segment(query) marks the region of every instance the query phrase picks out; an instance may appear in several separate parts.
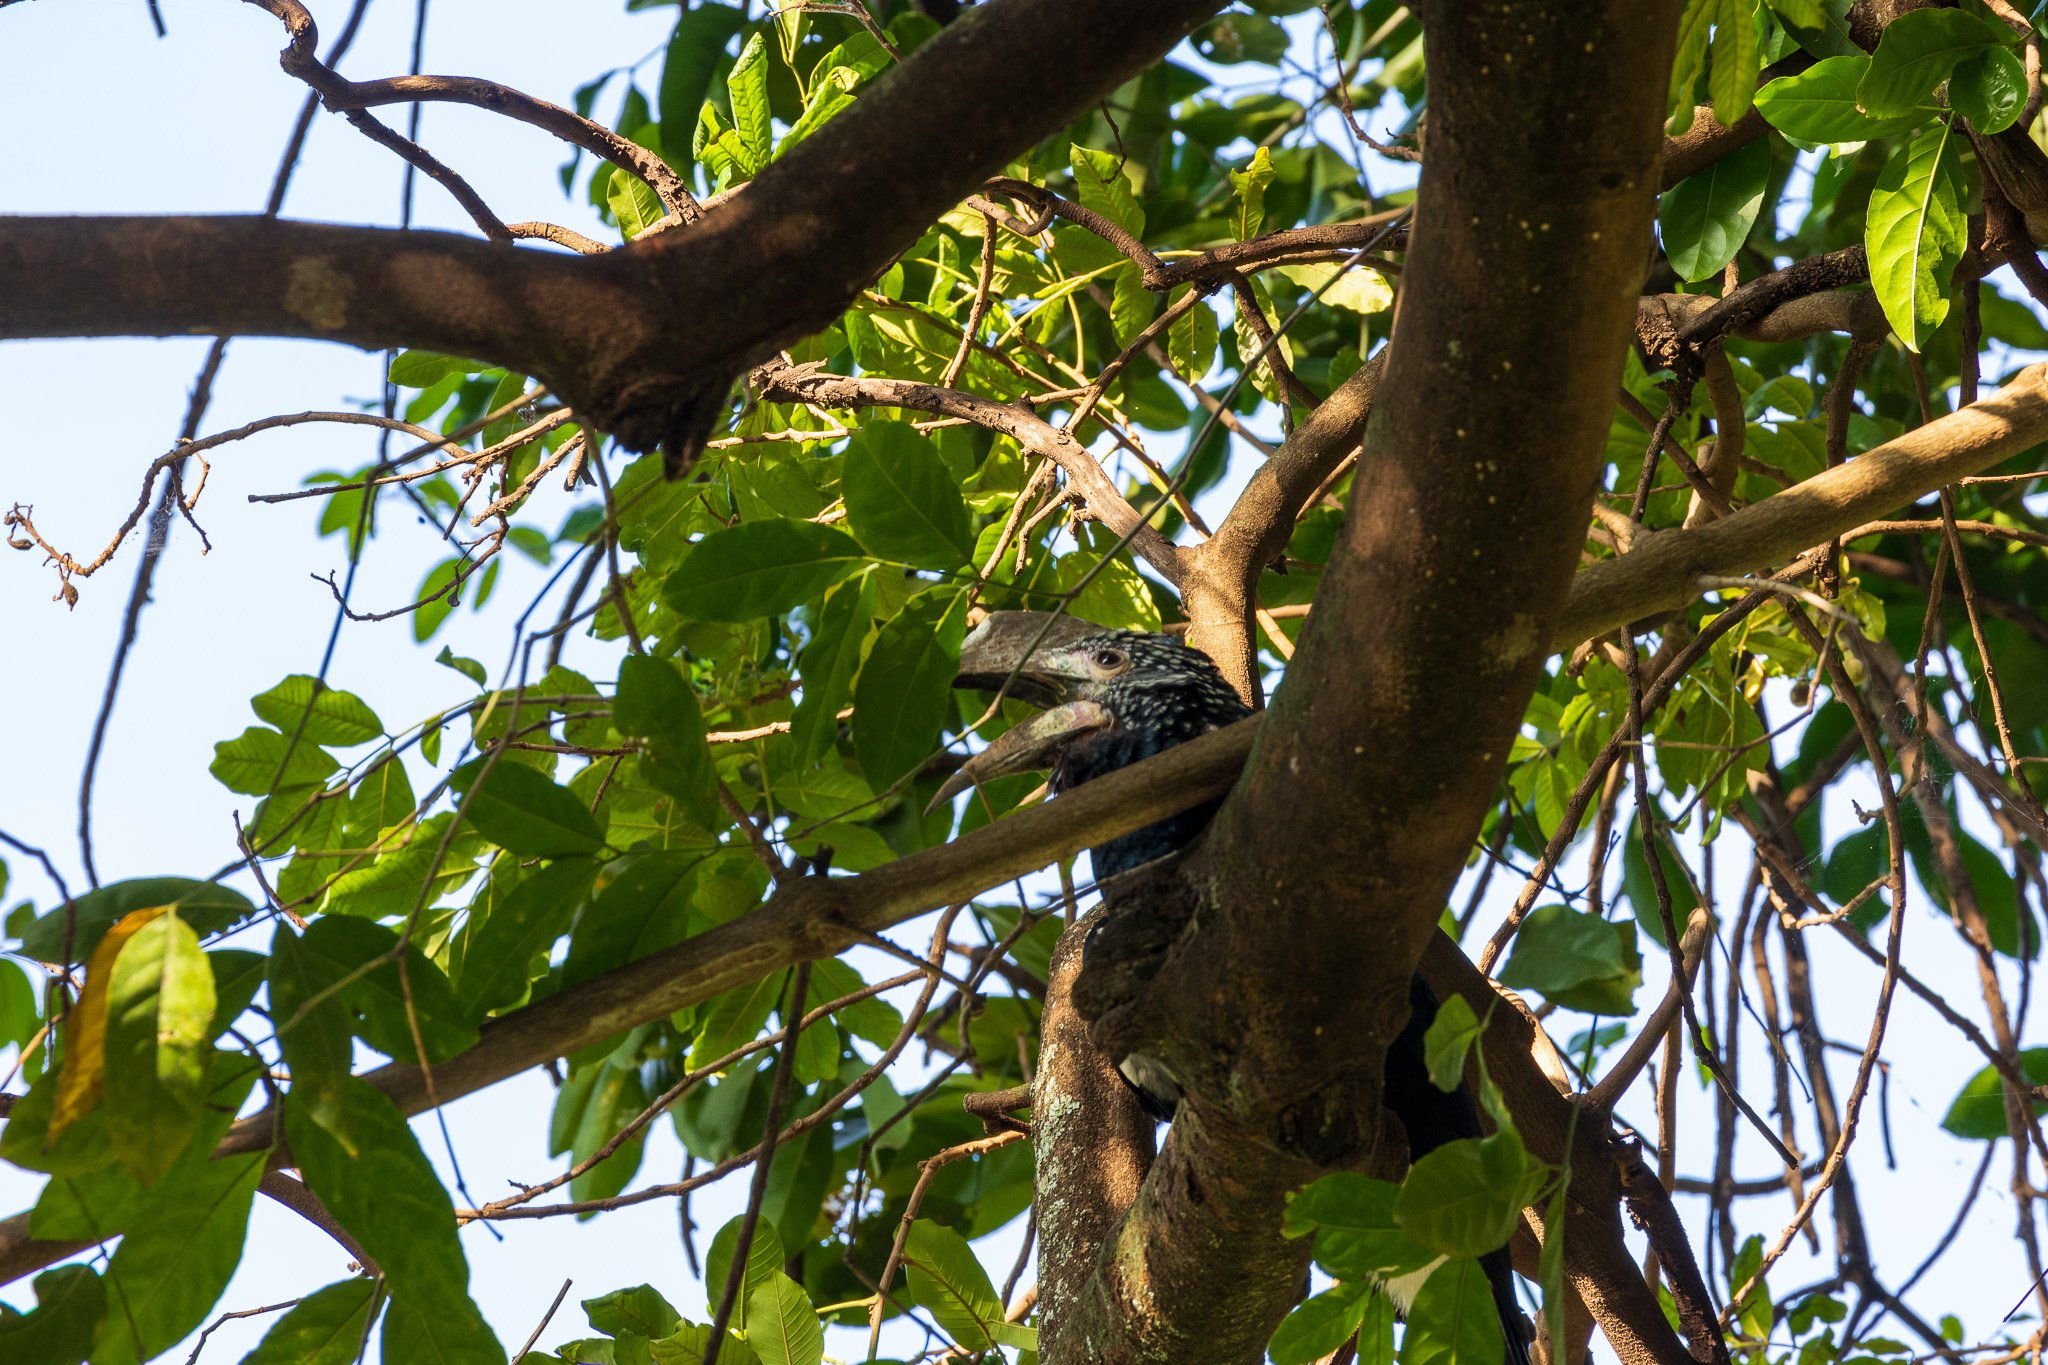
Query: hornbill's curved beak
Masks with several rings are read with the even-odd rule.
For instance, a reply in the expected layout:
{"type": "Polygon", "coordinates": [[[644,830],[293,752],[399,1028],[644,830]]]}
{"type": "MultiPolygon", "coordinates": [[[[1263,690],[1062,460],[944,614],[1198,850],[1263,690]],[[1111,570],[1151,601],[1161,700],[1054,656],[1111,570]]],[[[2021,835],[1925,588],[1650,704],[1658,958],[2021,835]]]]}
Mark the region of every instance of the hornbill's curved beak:
{"type": "Polygon", "coordinates": [[[1074,685],[1089,678],[1070,656],[1069,647],[1078,640],[1100,632],[1099,626],[1065,615],[1033,611],[992,612],[963,642],[955,687],[993,692],[1050,709],[1011,728],[947,779],[926,809],[928,813],[970,787],[1001,777],[1046,768],[1062,746],[1082,734],[1110,724],[1108,712],[1095,702],[1071,698],[1074,685]]]}

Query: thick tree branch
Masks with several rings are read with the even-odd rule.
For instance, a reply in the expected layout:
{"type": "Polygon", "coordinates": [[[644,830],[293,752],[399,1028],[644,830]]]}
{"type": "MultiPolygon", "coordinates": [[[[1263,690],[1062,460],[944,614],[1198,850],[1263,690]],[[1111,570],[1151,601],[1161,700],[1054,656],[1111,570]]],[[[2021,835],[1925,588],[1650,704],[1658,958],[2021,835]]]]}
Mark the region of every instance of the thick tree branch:
{"type": "MultiPolygon", "coordinates": [[[[1298,1285],[1303,1248],[1278,1236],[1279,1202],[1310,1173],[1332,1169],[1399,1170],[1401,1143],[1387,1141],[1380,1104],[1382,1059],[1405,1016],[1409,983],[1492,797],[1571,583],[1613,407],[1613,377],[1631,333],[1662,144],[1660,124],[1677,7],[1616,1],[1567,7],[1530,1],[1475,7],[1441,2],[1423,9],[1432,120],[1397,320],[1347,522],[1253,760],[1204,842],[1137,908],[1156,918],[1178,897],[1193,902],[1188,929],[1149,982],[1123,998],[1090,989],[1095,957],[1084,967],[1078,1000],[1112,1057],[1140,1050],[1162,1058],[1188,1091],[1182,1118],[1119,1235],[1104,1251],[1084,1321],[1064,1327],[1058,1361],[1257,1360],[1298,1285]],[[1231,1245],[1225,1264],[1190,1249],[1231,1245]]],[[[1636,1360],[1683,1358],[1670,1334],[1636,1360]]]]}
{"type": "Polygon", "coordinates": [[[1039,1296],[1043,1350],[1050,1352],[1094,1274],[1096,1253],[1135,1198],[1154,1156],[1154,1126],[1104,1055],[1089,1041],[1087,1024],[1074,1009],[1071,996],[1087,931],[1101,917],[1099,910],[1063,933],[1050,962],[1039,1057],[1031,1091],[1036,1185],[1041,1192],[1040,1209],[1058,1209],[1058,1217],[1044,1219],[1039,1247],[1039,1296]]]}
{"type": "Polygon", "coordinates": [[[1297,518],[1320,487],[1359,446],[1385,368],[1384,348],[1326,398],[1266,462],[1257,468],[1213,537],[1199,545],[1181,549],[1183,604],[1189,616],[1189,643],[1210,654],[1239,693],[1255,701],[1258,681],[1253,611],[1259,574],[1284,549],[1297,518]]]}
{"type": "Polygon", "coordinates": [[[1720,520],[1701,527],[1641,534],[1629,553],[1580,572],[1552,640],[1562,647],[1603,635],[1634,620],[1681,607],[1698,594],[1701,577],[1741,575],[1781,562],[1916,499],[1926,491],[1988,467],[2048,437],[2048,367],[2036,365],[2021,372],[1999,393],[1909,432],[1859,457],[1720,520]]]}
{"type": "MultiPolygon", "coordinates": [[[[442,235],[226,219],[0,218],[0,338],[224,333],[313,337],[364,347],[421,346],[467,355],[541,378],[597,427],[639,450],[666,440],[677,457],[689,458],[722,412],[733,379],[783,345],[823,328],[935,220],[1019,152],[1066,125],[1096,99],[1158,57],[1218,5],[1216,0],[1133,0],[1108,8],[1083,0],[1011,0],[971,9],[689,231],[645,236],[618,252],[577,258],[442,235]]],[[[393,98],[424,98],[430,91],[405,86],[393,98]]]]}

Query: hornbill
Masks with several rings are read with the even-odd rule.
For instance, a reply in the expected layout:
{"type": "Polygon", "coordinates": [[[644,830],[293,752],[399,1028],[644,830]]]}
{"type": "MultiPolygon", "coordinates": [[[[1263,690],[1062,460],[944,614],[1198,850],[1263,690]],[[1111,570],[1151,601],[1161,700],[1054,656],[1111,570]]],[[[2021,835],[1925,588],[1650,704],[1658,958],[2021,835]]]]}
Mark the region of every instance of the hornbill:
{"type": "MultiPolygon", "coordinates": [[[[1012,727],[948,778],[932,801],[932,808],[977,784],[1016,773],[1049,769],[1048,786],[1056,794],[1251,715],[1251,711],[1206,655],[1165,635],[1104,628],[1069,616],[1027,611],[993,612],[964,640],[955,687],[996,692],[1046,709],[1012,727]]],[[[1476,1105],[1466,1086],[1447,1094],[1430,1082],[1425,1061],[1424,1039],[1438,1003],[1419,976],[1411,978],[1409,1019],[1389,1049],[1384,1070],[1385,1105],[1403,1121],[1413,1159],[1456,1139],[1482,1136],[1476,1105]]],[[[1188,847],[1210,823],[1221,803],[1220,797],[1091,849],[1094,878],[1113,900],[1117,877],[1188,847]]],[[[1529,1365],[1529,1328],[1514,1298],[1510,1262],[1504,1248],[1481,1257],[1502,1326],[1508,1365],[1529,1365]]],[[[1146,1110],[1160,1121],[1171,1121],[1182,1092],[1158,1060],[1134,1054],[1118,1061],[1118,1070],[1146,1110]]]]}

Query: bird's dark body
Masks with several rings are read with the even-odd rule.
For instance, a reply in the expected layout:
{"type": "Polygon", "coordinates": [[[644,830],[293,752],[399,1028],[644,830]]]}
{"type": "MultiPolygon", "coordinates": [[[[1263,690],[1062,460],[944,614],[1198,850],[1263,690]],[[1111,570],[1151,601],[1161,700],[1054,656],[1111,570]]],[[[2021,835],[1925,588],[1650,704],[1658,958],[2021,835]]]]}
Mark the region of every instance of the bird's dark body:
{"type": "MultiPolygon", "coordinates": [[[[1114,630],[1073,643],[1073,650],[1112,649],[1131,658],[1127,671],[1098,689],[1095,695],[1114,723],[1083,735],[1061,750],[1048,781],[1054,793],[1064,791],[1244,718],[1251,712],[1206,656],[1165,637],[1114,630]]],[[[1389,1048],[1384,1074],[1385,1103],[1405,1127],[1412,1160],[1457,1139],[1483,1135],[1473,1098],[1464,1087],[1446,1094],[1428,1077],[1424,1042],[1439,1003],[1419,976],[1411,978],[1409,1020],[1389,1048]]],[[[1188,847],[1213,819],[1221,800],[1207,803],[1091,849],[1094,877],[1112,900],[1117,877],[1188,847]]],[[[1516,1305],[1508,1256],[1503,1248],[1481,1257],[1505,1334],[1507,1365],[1529,1365],[1525,1320],[1516,1305]]],[[[1131,1058],[1119,1069],[1149,1113],[1164,1122],[1171,1119],[1179,1096],[1150,1078],[1164,1075],[1149,1059],[1131,1058]]]]}

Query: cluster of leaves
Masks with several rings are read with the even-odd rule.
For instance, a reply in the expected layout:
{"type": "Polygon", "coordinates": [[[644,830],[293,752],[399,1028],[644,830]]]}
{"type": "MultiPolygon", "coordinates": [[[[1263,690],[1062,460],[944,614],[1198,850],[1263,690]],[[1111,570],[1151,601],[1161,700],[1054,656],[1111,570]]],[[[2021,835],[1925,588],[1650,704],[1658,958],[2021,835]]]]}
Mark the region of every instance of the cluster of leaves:
{"type": "MultiPolygon", "coordinates": [[[[1814,197],[1839,194],[1864,148],[1877,143],[1883,156],[1874,180],[1858,185],[1872,284],[1899,339],[1916,351],[1947,317],[1952,295],[1950,276],[1966,248],[1965,220],[1973,193],[1970,150],[1959,117],[1985,137],[2012,126],[2026,101],[2027,81],[2011,29],[1960,9],[1915,9],[1887,26],[1874,53],[1856,47],[1843,22],[1848,4],[1808,0],[1695,0],[1688,4],[1671,88],[1675,131],[1692,121],[1696,94],[1707,93],[1716,120],[1733,124],[1752,104],[1792,150],[1831,153],[1815,176],[1814,197]],[[1761,69],[1793,54],[1812,59],[1803,69],[1757,86],[1761,69]]],[[[1769,200],[1782,194],[1786,168],[1773,140],[1752,142],[1673,188],[1659,207],[1666,256],[1679,279],[1692,283],[1718,275],[1743,249],[1769,200]]]]}
{"type": "MultiPolygon", "coordinates": [[[[264,1153],[207,1161],[264,1070],[284,1066],[283,1128],[305,1182],[384,1273],[312,1293],[276,1323],[252,1360],[348,1358],[375,1336],[386,1359],[500,1360],[502,1350],[471,1300],[451,1202],[400,1111],[354,1074],[366,1053],[433,1066],[471,1046],[481,1023],[746,913],[771,886],[749,836],[765,831],[780,856],[858,872],[948,837],[954,814],[922,815],[942,738],[967,726],[950,686],[969,609],[1071,602],[1081,616],[1154,630],[1173,601],[1092,525],[1016,527],[1032,463],[1012,437],[901,414],[751,403],[688,484],[665,484],[657,458],[634,461],[554,535],[510,525],[503,537],[539,562],[616,548],[625,568],[591,625],[599,642],[644,641],[600,681],[564,665],[498,688],[475,660],[440,654],[477,691],[395,727],[357,694],[296,674],[251,700],[257,723],[217,745],[213,777],[252,801],[244,832],[268,896],[306,922],[245,947],[265,906],[216,883],[164,878],[118,883],[9,925],[25,959],[85,964],[86,994],[37,1001],[19,967],[0,963],[6,1034],[23,1046],[68,1004],[61,1030],[24,1056],[30,1090],[8,1117],[4,1156],[51,1178],[32,1218],[36,1236],[122,1242],[105,1271],[69,1266],[40,1277],[36,1309],[0,1317],[0,1349],[40,1361],[149,1359],[199,1327],[237,1266],[264,1153]]],[[[856,1000],[796,1035],[789,1123],[858,1082],[858,1098],[778,1153],[727,1349],[730,1359],[817,1361],[826,1305],[866,1295],[926,1158],[981,1134],[960,1097],[1021,1081],[1055,925],[998,904],[970,911],[1013,983],[935,1010],[921,1036],[952,1061],[911,1094],[865,1069],[915,1024],[884,999],[856,1000]]],[[[1357,170],[1324,144],[1281,145],[1307,111],[1280,95],[1218,101],[1200,75],[1169,63],[1011,171],[1058,189],[1171,255],[1363,208],[1357,170]],[[1232,164],[1221,149],[1248,136],[1261,144],[1232,164]]],[[[653,100],[618,71],[578,94],[583,112],[623,76],[618,127],[715,192],[744,181],[836,113],[934,26],[907,6],[885,7],[880,30],[795,11],[764,22],[715,3],[681,13],[653,100]]],[[[601,1201],[633,1183],[652,1098],[691,1078],[664,1118],[698,1159],[720,1163],[759,1144],[790,982],[780,973],[566,1058],[549,1145],[578,1167],[571,1200],[601,1201]]],[[[1081,230],[1062,226],[1047,245],[1005,234],[995,247],[990,313],[956,384],[1004,402],[1077,387],[1169,301],[1146,292],[1132,264],[1081,230]]],[[[989,220],[949,214],[834,325],[793,353],[837,372],[937,382],[962,345],[989,220]]],[[[944,1169],[923,1193],[896,1297],[964,1346],[1030,1352],[1031,1329],[1009,1324],[965,1242],[1011,1222],[1030,1202],[1031,1153],[1020,1144],[944,1169]]],[[[1277,392],[1268,373],[1238,394],[1228,382],[1252,336],[1202,304],[1110,385],[1082,436],[1185,432],[1207,420],[1193,387],[1206,381],[1249,416],[1277,392]]],[[[393,361],[406,418],[493,448],[548,413],[526,376],[418,350],[393,361]]],[[[1338,283],[1288,336],[1284,356],[1312,383],[1340,382],[1372,340],[1359,321],[1389,307],[1386,281],[1366,270],[1338,283]]],[[[703,1333],[643,1288],[586,1305],[605,1342],[579,1342],[564,1359],[663,1359],[704,1350],[703,1333]]],[[[428,568],[411,621],[420,641],[438,633],[461,594],[482,607],[497,569],[463,553],[428,568]]],[[[644,184],[606,164],[583,183],[627,240],[661,218],[644,184]]],[[[1279,4],[1217,20],[1198,41],[1212,60],[1266,60],[1279,4]]],[[[359,555],[377,532],[375,492],[350,487],[325,500],[318,525],[359,555]]],[[[502,494],[580,433],[569,421],[504,454],[489,477],[502,494]]],[[[1259,306],[1276,322],[1335,273],[1310,264],[1257,283],[1259,306]]],[[[479,491],[444,472],[406,485],[422,509],[451,520],[479,491]]],[[[1141,474],[1132,496],[1172,478],[1190,495],[1223,476],[1225,445],[1209,440],[1197,466],[1141,474]]],[[[823,961],[810,972],[812,1004],[861,992],[855,967],[823,961]]],[[[1356,51],[1383,16],[1345,15],[1339,28],[1356,51]]],[[[965,818],[978,825],[1022,795],[995,790],[965,818]]],[[[314,475],[310,484],[363,482],[374,468],[314,475]]],[[[1417,50],[1413,21],[1388,40],[1417,50]]]]}
{"type": "MultiPolygon", "coordinates": [[[[362,1054],[433,1065],[463,1052],[486,1022],[747,914],[790,865],[859,873],[1008,812],[1033,783],[995,783],[960,812],[923,813],[954,741],[1013,721],[964,707],[949,686],[971,611],[1059,604],[1104,625],[1159,630],[1179,604],[1096,524],[1062,520],[1014,436],[904,410],[772,403],[744,394],[688,481],[664,482],[658,456],[628,462],[554,534],[507,524],[502,537],[540,562],[587,556],[598,670],[556,664],[499,681],[444,647],[460,691],[395,729],[354,694],[298,674],[251,699],[258,724],[217,746],[213,776],[249,799],[247,850],[284,918],[258,952],[252,922],[272,907],[210,881],[124,881],[6,925],[25,961],[86,966],[76,999],[0,960],[0,1046],[19,1046],[30,1090],[8,1116],[0,1156],[50,1177],[30,1223],[38,1237],[122,1242],[104,1269],[69,1265],[39,1277],[34,1311],[0,1310],[0,1356],[62,1363],[148,1360],[200,1325],[238,1263],[264,1153],[206,1160],[269,1068],[287,1067],[282,1127],[308,1184],[384,1273],[319,1289],[276,1322],[252,1362],[349,1360],[380,1326],[384,1358],[495,1362],[503,1352],[471,1300],[451,1201],[396,1107],[353,1073],[362,1054]]],[[[1914,11],[1869,55],[1848,43],[1839,0],[1691,0],[1672,89],[1675,131],[1702,101],[1731,124],[1754,102],[1773,130],[1667,193],[1660,218],[1671,279],[1690,285],[1863,241],[1898,340],[1864,370],[1844,453],[1858,455],[1922,420],[1919,378],[1938,395],[1962,372],[1961,326],[1950,303],[1974,164],[1952,114],[1989,133],[2014,115],[2010,34],[1968,11],[1914,11]],[[1812,64],[1758,87],[1763,68],[1804,52],[1812,64]]],[[[1056,924],[1013,904],[968,911],[1000,975],[911,1020],[845,960],[814,963],[804,1008],[846,1002],[794,1034],[786,1124],[825,1114],[776,1155],[721,1358],[816,1365],[826,1323],[859,1324],[906,1213],[904,1305],[964,1350],[1031,1353],[1031,1329],[1010,1324],[968,1242],[1012,1223],[1031,1201],[1031,1148],[1019,1142],[939,1167],[912,1208],[924,1161],[983,1135],[960,1099],[1024,1080],[1056,924]],[[867,1075],[910,1032],[946,1061],[867,1075]]],[[[1073,223],[1028,238],[969,208],[949,213],[790,360],[838,374],[938,383],[1056,416],[1190,287],[1159,295],[1116,247],[1073,223]]],[[[1408,197],[1373,197],[1331,111],[1271,80],[1231,90],[1185,62],[1163,62],[1007,170],[1102,215],[1168,261],[1299,225],[1350,220],[1408,197]]],[[[1476,1257],[1502,1245],[1523,1205],[1561,1209],[1564,1175],[1533,1162],[1489,1085],[1480,1088],[1498,1132],[1431,1152],[1399,1185],[1340,1175],[1302,1192],[1288,1218],[1336,1285],[1297,1307],[1271,1346],[1277,1362],[1314,1360],[1355,1334],[1361,1358],[1390,1360],[1397,1326],[1383,1287],[1410,1301],[1401,1356],[1489,1359],[1500,1350],[1476,1257]]],[[[615,127],[711,194],[742,184],[844,109],[936,25],[893,0],[860,23],[826,11],[684,7],[650,89],[625,67],[578,91],[579,113],[616,97],[615,127]]],[[[730,1162],[762,1142],[793,980],[779,972],[566,1057],[548,1136],[579,1206],[623,1194],[638,1176],[651,1106],[702,1163],[730,1162]]],[[[1679,923],[1702,901],[1688,852],[1753,803],[1749,778],[1773,765],[1765,686],[1791,681],[1814,699],[1783,786],[1821,775],[1851,729],[1810,648],[1774,604],[1723,636],[1650,721],[1652,842],[1679,923]]],[[[1130,455],[1117,471],[1138,507],[1224,483],[1233,453],[1211,409],[1274,425],[1295,413],[1248,317],[1219,315],[1226,292],[1131,352],[1074,436],[1130,455]]],[[[1570,1052],[1589,1067],[1636,1013],[1645,935],[1661,950],[1666,926],[1638,826],[1622,821],[1618,897],[1538,906],[1520,930],[1499,979],[1589,1019],[1570,1052]]],[[[1544,679],[1485,839],[1533,859],[1630,708],[1626,674],[1602,654],[1544,679]]],[[[1726,345],[1747,424],[1734,501],[1762,500],[1828,465],[1824,379],[1842,373],[1844,339],[1726,345]]],[[[1382,273],[1322,261],[1250,273],[1249,298],[1270,325],[1294,317],[1273,355],[1316,393],[1342,382],[1385,337],[1393,287],[1382,273]]],[[[2048,609],[2037,541],[1968,544],[1976,586],[2013,609],[1984,630],[2020,749],[2048,753],[2048,643],[2020,620],[2048,609]]],[[[416,350],[393,361],[409,420],[496,446],[539,418],[526,376],[416,350]]],[[[1421,31],[1405,6],[1375,0],[1328,7],[1337,85],[1360,111],[1393,104],[1412,128],[1422,105],[1421,31]]],[[[701,1360],[710,1332],[645,1285],[585,1301],[593,1337],[560,1347],[562,1361],[701,1360]]],[[[1922,540],[1888,534],[1849,547],[1902,572],[1850,571],[1836,597],[1852,628],[1913,658],[1927,607],[1922,540]]],[[[1315,28],[1306,0],[1261,0],[1223,13],[1193,38],[1208,63],[1276,65],[1315,28]]],[[[1630,360],[1608,444],[1610,498],[1625,509],[1671,377],[1630,360]]],[[[2006,855],[1965,836],[1964,857],[1999,952],[2034,957],[2040,938],[2006,855]]],[[[1348,481],[1304,517],[1260,595],[1269,607],[1310,601],[1332,549],[1348,481]]],[[[1872,882],[1886,855],[1881,825],[1826,843],[1819,800],[1797,825],[1823,892],[1841,903],[1872,882]]],[[[620,169],[569,162],[562,178],[627,239],[667,228],[652,190],[620,169]]],[[[496,568],[456,554],[427,570],[412,628],[422,642],[440,631],[460,589],[481,607],[496,568]]],[[[1833,1339],[1841,1305],[1820,1296],[1785,1315],[1806,1365],[1884,1353],[1833,1339]]],[[[1961,1139],[2004,1136],[2003,1082],[1989,1069],[1966,1084],[1945,1123],[1961,1139]]],[[[2025,481],[1961,489],[1957,515],[2038,536],[2025,481]]],[[[1448,1087],[1463,1072],[1478,1022],[1453,1000],[1429,1035],[1431,1073],[1448,1087]]],[[[2048,348],[2034,314],[1988,290],[1980,302],[1985,337],[2015,350],[2048,348]]],[[[361,553],[376,530],[374,489],[329,496],[318,525],[361,553]]],[[[1941,617],[1960,659],[1943,704],[1976,694],[1986,670],[1954,596],[1941,617]]],[[[507,452],[494,477],[509,491],[581,432],[568,421],[507,452]]],[[[1646,524],[1682,524],[1692,493],[1668,456],[1654,469],[1646,524]]],[[[1728,439],[1705,393],[1676,398],[1674,446],[1728,439]]],[[[441,474],[409,485],[424,507],[452,518],[474,493],[441,474]]],[[[1909,862],[1943,904],[1924,827],[1907,823],[1909,862]]],[[[705,1282],[724,1284],[738,1240],[732,1225],[712,1240],[705,1282]]],[[[1742,1310],[1758,1341],[1780,1324],[1760,1284],[1742,1310]]],[[[1542,1287],[1555,1310],[1562,1238],[1549,1237],[1542,1287]]],[[[1706,602],[1666,630],[1674,639],[1724,608],[1706,602]]],[[[1887,907],[1876,897],[1852,921],[1867,931],[1887,907]]]]}

